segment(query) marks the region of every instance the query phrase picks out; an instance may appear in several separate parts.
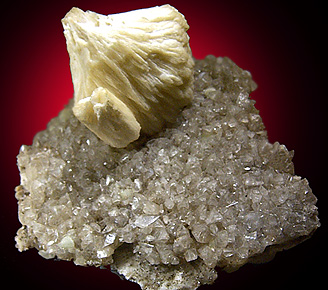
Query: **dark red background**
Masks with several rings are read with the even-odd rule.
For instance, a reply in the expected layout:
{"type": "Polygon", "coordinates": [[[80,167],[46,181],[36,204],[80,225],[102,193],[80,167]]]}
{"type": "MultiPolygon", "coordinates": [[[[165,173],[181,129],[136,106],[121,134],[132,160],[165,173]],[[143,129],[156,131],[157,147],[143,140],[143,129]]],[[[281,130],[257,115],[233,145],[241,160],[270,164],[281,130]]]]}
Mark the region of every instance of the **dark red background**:
{"type": "Polygon", "coordinates": [[[139,289],[136,284],[123,281],[108,271],[92,268],[77,267],[68,262],[57,262],[41,258],[34,249],[20,254],[15,248],[13,238],[20,225],[17,218],[17,205],[14,196],[14,187],[19,184],[19,175],[16,165],[16,156],[22,144],[30,145],[36,132],[44,129],[51,118],[55,117],[72,96],[73,92],[69,68],[69,60],[60,20],[73,6],[105,14],[109,14],[170,3],[184,14],[190,26],[190,44],[195,58],[202,58],[209,54],[229,57],[241,67],[250,71],[259,87],[252,95],[264,121],[271,142],[279,141],[295,152],[294,160],[297,174],[306,177],[319,200],[318,204],[323,225],[312,239],[286,252],[278,254],[274,261],[263,265],[247,265],[232,274],[220,273],[214,287],[204,286],[200,289],[238,289],[242,286],[248,289],[296,289],[317,281],[314,286],[319,286],[319,270],[325,263],[323,247],[324,243],[326,208],[323,184],[324,162],[326,146],[324,140],[327,131],[324,100],[326,52],[327,21],[324,11],[323,1],[300,2],[288,1],[155,1],[71,1],[14,1],[9,4],[2,4],[1,21],[1,60],[2,76],[1,95],[2,157],[0,217],[2,222],[1,245],[1,265],[14,284],[29,285],[35,289],[80,289],[95,288],[112,289],[121,288],[139,289]]]}

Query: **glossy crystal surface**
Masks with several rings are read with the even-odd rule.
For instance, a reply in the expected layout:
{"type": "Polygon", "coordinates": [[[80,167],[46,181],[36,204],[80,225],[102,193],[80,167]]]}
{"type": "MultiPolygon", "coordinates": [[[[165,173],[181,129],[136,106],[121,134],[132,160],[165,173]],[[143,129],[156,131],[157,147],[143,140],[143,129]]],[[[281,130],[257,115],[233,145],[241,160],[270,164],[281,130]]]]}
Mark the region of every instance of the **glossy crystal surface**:
{"type": "Polygon", "coordinates": [[[231,272],[246,263],[269,260],[278,251],[295,245],[310,236],[320,224],[317,216],[316,199],[309,186],[307,180],[295,175],[292,161],[293,153],[279,143],[270,144],[259,113],[249,95],[256,87],[249,72],[243,70],[227,58],[209,56],[202,60],[196,60],[194,73],[195,81],[193,103],[182,112],[175,124],[149,139],[141,139],[122,149],[114,149],[99,139],[73,116],[71,103],[55,119],[51,120],[46,130],[37,134],[31,146],[22,146],[17,162],[21,173],[21,185],[15,188],[19,206],[19,218],[22,225],[16,236],[17,247],[21,251],[36,247],[42,257],[71,260],[78,265],[109,266],[130,280],[139,283],[143,289],[195,289],[202,284],[211,283],[216,279],[215,265],[231,272]]]}

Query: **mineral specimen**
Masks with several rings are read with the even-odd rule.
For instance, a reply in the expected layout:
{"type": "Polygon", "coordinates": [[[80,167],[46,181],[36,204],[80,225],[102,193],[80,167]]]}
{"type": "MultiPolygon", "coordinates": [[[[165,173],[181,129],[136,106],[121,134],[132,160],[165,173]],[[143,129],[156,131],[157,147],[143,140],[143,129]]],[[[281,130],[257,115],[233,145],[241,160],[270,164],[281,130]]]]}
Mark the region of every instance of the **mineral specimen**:
{"type": "Polygon", "coordinates": [[[176,121],[154,136],[143,136],[123,149],[114,148],[106,144],[76,118],[73,113],[73,100],[57,117],[50,121],[46,130],[37,134],[31,146],[22,146],[17,160],[21,176],[21,185],[16,187],[21,227],[17,232],[16,245],[20,251],[36,248],[41,256],[47,259],[55,258],[73,261],[76,265],[91,266],[107,266],[127,279],[138,283],[142,289],[195,289],[203,284],[212,283],[216,278],[216,266],[228,271],[236,270],[246,263],[271,260],[276,252],[295,245],[311,236],[320,225],[317,215],[316,198],[313,194],[306,179],[295,175],[292,161],[293,153],[279,143],[270,144],[260,115],[249,95],[256,87],[249,72],[242,70],[229,59],[208,56],[203,60],[195,60],[193,102],[177,116],[176,121]]]}
{"type": "Polygon", "coordinates": [[[108,144],[115,147],[125,147],[131,142],[139,138],[140,130],[145,134],[151,135],[160,131],[167,122],[172,122],[183,107],[190,103],[192,95],[193,67],[194,63],[189,45],[189,38],[186,32],[189,27],[182,14],[170,5],[164,5],[159,7],[137,10],[119,14],[105,16],[89,11],[85,12],[75,7],[62,19],[70,60],[71,70],[75,94],[75,100],[73,110],[74,115],[101,139],[108,144]]]}

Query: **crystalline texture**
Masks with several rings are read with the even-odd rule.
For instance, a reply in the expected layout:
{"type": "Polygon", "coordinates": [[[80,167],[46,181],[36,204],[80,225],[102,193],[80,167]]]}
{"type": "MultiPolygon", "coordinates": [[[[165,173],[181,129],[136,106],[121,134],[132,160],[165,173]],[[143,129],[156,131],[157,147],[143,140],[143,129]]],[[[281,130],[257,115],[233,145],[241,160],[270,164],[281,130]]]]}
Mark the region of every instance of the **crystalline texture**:
{"type": "Polygon", "coordinates": [[[249,73],[240,69],[229,59],[209,56],[203,60],[196,60],[194,100],[191,106],[185,109],[173,127],[167,129],[145,143],[132,143],[128,149],[114,149],[101,141],[74,117],[71,104],[49,123],[47,130],[36,135],[32,146],[22,146],[17,162],[21,173],[21,185],[15,189],[19,205],[19,218],[22,225],[17,234],[16,240],[19,251],[35,247],[43,257],[70,260],[79,265],[109,265],[128,279],[148,289],[185,289],[195,289],[203,283],[212,283],[216,277],[214,267],[218,265],[228,271],[235,270],[246,263],[273,256],[275,252],[294,245],[310,236],[319,225],[315,198],[306,180],[294,175],[291,153],[282,145],[269,143],[260,116],[248,94],[256,87],[249,73]]]}
{"type": "Polygon", "coordinates": [[[106,16],[89,11],[85,12],[77,8],[73,8],[62,20],[69,54],[72,77],[74,85],[75,99],[73,110],[74,115],[101,139],[108,144],[114,147],[125,147],[131,142],[139,138],[140,132],[149,135],[155,134],[162,129],[165,124],[172,122],[183,107],[190,103],[192,95],[193,68],[194,64],[189,45],[189,38],[186,32],[189,27],[182,14],[170,5],[164,5],[159,7],[155,7],[106,16]]]}
{"type": "Polygon", "coordinates": [[[22,146],[17,160],[22,182],[16,189],[21,227],[17,232],[16,245],[20,252],[35,247],[41,256],[48,259],[72,260],[76,265],[91,266],[110,266],[112,270],[137,283],[144,289],[195,289],[203,284],[211,284],[217,277],[216,266],[228,271],[236,270],[247,262],[268,261],[278,251],[291,247],[310,237],[320,225],[317,215],[316,198],[313,194],[306,179],[295,175],[292,161],[293,153],[279,143],[270,144],[260,115],[249,95],[256,87],[249,72],[244,71],[227,58],[217,58],[208,55],[204,60],[196,60],[193,75],[194,79],[193,102],[179,114],[176,121],[153,137],[144,137],[124,148],[114,148],[106,144],[75,117],[73,101],[55,118],[49,122],[47,129],[37,134],[31,146],[22,146]]]}

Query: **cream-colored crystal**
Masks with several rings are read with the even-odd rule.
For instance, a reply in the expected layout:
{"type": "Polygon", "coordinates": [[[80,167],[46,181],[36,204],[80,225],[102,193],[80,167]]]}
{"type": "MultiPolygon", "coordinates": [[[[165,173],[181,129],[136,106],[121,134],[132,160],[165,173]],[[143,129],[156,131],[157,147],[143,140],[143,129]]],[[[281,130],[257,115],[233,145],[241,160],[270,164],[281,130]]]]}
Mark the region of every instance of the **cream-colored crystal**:
{"type": "Polygon", "coordinates": [[[186,32],[189,27],[183,15],[170,5],[137,10],[124,13],[105,16],[89,11],[85,12],[77,8],[73,8],[62,21],[69,54],[71,71],[74,88],[74,102],[73,113],[77,118],[106,143],[114,147],[122,148],[139,138],[141,132],[148,135],[154,134],[160,131],[166,123],[174,121],[177,115],[183,107],[190,103],[192,97],[193,69],[194,63],[189,45],[189,38],[186,32]]]}

